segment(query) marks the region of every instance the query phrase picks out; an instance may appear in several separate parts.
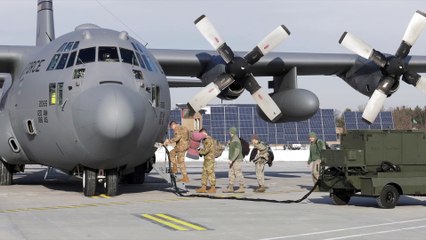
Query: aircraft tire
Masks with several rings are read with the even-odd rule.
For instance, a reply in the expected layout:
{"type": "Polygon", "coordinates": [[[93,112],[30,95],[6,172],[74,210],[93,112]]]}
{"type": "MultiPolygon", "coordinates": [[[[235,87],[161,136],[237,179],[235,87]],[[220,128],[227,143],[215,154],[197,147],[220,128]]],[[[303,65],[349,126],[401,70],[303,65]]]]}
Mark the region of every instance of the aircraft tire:
{"type": "Polygon", "coordinates": [[[140,165],[139,165],[134,168],[134,172],[131,173],[124,176],[123,178],[123,182],[127,184],[142,184],[144,183],[147,170],[147,164],[145,163],[140,165]]]}
{"type": "Polygon", "coordinates": [[[389,185],[385,185],[382,190],[380,195],[376,198],[378,204],[380,208],[389,209],[391,209],[395,207],[399,199],[400,194],[398,190],[393,186],[388,184],[389,185]]]}
{"type": "Polygon", "coordinates": [[[96,192],[97,178],[97,174],[96,170],[88,168],[86,168],[84,169],[83,178],[83,191],[85,196],[94,196],[96,192]]]}
{"type": "Polygon", "coordinates": [[[114,196],[118,194],[118,182],[119,178],[118,177],[118,173],[117,169],[111,169],[106,171],[106,195],[110,196],[114,196]]]}
{"type": "Polygon", "coordinates": [[[330,195],[333,203],[336,205],[347,205],[349,202],[351,197],[349,193],[345,190],[342,190],[334,189],[332,194],[330,195]]]}
{"type": "Polygon", "coordinates": [[[0,160],[0,185],[12,185],[13,179],[13,170],[12,166],[0,160]]]}
{"type": "Polygon", "coordinates": [[[147,168],[147,164],[145,163],[140,165],[139,165],[135,167],[134,171],[131,175],[131,180],[130,180],[132,184],[143,184],[145,180],[145,177],[147,168]]]}

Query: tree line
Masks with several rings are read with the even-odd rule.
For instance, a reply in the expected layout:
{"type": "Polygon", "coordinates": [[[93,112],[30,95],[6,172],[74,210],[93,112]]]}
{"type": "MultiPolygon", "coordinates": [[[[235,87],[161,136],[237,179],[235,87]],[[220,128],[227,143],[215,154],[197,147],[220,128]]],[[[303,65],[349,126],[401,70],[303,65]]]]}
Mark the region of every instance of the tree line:
{"type": "MultiPolygon", "coordinates": [[[[394,124],[394,128],[398,130],[422,129],[422,130],[426,129],[426,105],[422,107],[421,106],[417,106],[414,108],[403,106],[389,109],[392,113],[394,124]]],[[[335,111],[336,126],[344,128],[345,124],[343,114],[339,113],[339,111],[335,111]]],[[[352,111],[351,109],[345,109],[346,110],[343,112],[352,111]]],[[[358,111],[363,111],[363,109],[358,109],[358,111]]]]}

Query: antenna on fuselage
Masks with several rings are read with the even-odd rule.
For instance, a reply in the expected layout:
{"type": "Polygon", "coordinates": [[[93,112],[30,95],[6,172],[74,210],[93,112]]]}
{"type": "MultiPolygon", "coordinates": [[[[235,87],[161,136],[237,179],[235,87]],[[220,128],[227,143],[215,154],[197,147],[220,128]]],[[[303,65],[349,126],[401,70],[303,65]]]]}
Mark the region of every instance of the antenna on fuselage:
{"type": "Polygon", "coordinates": [[[143,39],[131,28],[123,21],[116,15],[111,11],[103,4],[98,0],[95,0],[99,5],[100,6],[113,17],[124,26],[128,29],[129,29],[132,34],[141,41],[145,43],[145,48],[148,44],[148,42],[143,39]]]}
{"type": "Polygon", "coordinates": [[[55,37],[54,29],[53,8],[53,0],[38,0],[37,13],[37,18],[36,41],[36,46],[42,46],[47,44],[52,41],[55,37]]]}

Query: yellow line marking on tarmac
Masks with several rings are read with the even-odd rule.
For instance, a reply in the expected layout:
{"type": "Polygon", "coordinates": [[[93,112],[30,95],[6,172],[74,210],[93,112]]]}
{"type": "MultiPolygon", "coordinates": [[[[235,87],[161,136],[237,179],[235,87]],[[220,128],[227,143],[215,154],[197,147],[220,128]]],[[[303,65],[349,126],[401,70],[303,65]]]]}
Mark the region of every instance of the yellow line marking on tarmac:
{"type": "Polygon", "coordinates": [[[207,230],[207,228],[200,226],[184,221],[183,220],[172,217],[165,214],[155,214],[155,215],[164,219],[166,219],[177,223],[194,229],[196,230],[203,231],[207,230]]]}
{"type": "Polygon", "coordinates": [[[149,214],[142,214],[142,217],[146,218],[153,221],[157,223],[159,223],[168,227],[175,230],[186,231],[190,229],[188,229],[180,226],[169,222],[156,217],[149,214]]]}
{"type": "Polygon", "coordinates": [[[69,205],[65,205],[46,207],[42,207],[24,208],[12,209],[0,210],[0,213],[14,213],[21,212],[40,211],[52,210],[65,209],[71,209],[89,207],[109,206],[118,205],[125,205],[131,203],[129,202],[112,202],[110,203],[91,203],[87,204],[69,205]]]}
{"type": "Polygon", "coordinates": [[[110,199],[108,198],[112,198],[110,196],[103,194],[98,195],[103,198],[110,199]]]}

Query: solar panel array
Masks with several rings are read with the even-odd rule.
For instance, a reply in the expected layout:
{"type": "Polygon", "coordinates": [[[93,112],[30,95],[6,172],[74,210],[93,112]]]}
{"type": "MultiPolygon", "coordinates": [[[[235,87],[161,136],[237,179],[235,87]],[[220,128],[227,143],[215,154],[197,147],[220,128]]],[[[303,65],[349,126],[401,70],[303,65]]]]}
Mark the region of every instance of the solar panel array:
{"type": "Polygon", "coordinates": [[[202,126],[207,129],[213,137],[223,142],[230,140],[229,131],[229,127],[236,127],[238,131],[239,136],[249,141],[253,134],[256,134],[261,140],[266,141],[270,144],[283,144],[308,143],[308,136],[309,132],[313,131],[317,133],[318,137],[327,141],[336,141],[336,129],[333,109],[323,109],[318,111],[311,119],[300,122],[276,123],[270,123],[265,121],[259,117],[256,111],[256,105],[242,105],[211,105],[208,113],[203,114],[202,121],[202,126]]]}
{"type": "Polygon", "coordinates": [[[372,124],[368,124],[364,121],[362,119],[362,112],[351,112],[347,111],[349,112],[344,112],[344,116],[345,126],[346,130],[358,130],[377,129],[381,130],[392,129],[394,128],[394,124],[393,120],[392,113],[389,111],[380,112],[376,119],[375,120],[372,124]]]}

